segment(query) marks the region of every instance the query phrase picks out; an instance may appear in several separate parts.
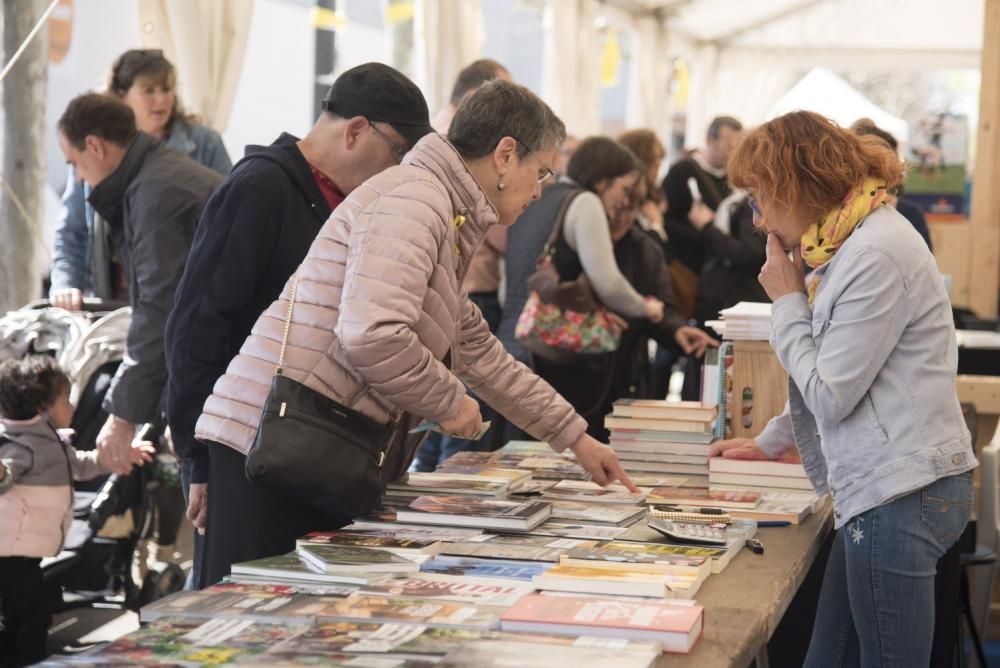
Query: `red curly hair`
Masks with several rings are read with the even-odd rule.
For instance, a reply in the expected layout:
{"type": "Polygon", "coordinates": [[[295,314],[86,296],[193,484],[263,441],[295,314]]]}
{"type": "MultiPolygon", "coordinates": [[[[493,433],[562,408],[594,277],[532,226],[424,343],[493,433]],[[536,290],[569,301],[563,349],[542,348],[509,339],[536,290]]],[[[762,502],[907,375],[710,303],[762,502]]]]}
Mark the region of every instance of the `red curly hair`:
{"type": "Polygon", "coordinates": [[[850,190],[869,178],[882,179],[890,189],[902,183],[906,167],[880,138],[873,136],[861,136],[841,127],[821,114],[805,111],[795,111],[776,118],[758,127],[744,137],[733,151],[728,164],[728,174],[733,185],[751,192],[765,211],[778,209],[793,210],[806,226],[819,221],[831,210],[841,204],[850,190]]]}

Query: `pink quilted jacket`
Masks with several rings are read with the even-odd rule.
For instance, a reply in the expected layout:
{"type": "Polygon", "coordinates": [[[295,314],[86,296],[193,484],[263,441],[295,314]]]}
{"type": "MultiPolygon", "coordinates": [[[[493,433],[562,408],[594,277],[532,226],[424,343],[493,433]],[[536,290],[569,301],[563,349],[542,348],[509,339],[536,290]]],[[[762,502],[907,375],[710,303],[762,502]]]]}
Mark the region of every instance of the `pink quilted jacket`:
{"type": "MultiPolygon", "coordinates": [[[[511,357],[493,335],[461,285],[469,264],[490,225],[497,223],[498,215],[460,156],[444,137],[432,133],[418,143],[401,165],[377,175],[352,192],[325,223],[298,271],[300,279],[285,359],[285,375],[386,424],[403,413],[439,422],[456,415],[467,385],[519,427],[560,451],[573,444],[586,430],[586,423],[551,386],[511,357]]],[[[246,454],[251,447],[276,365],[291,284],[290,279],[279,298],[259,318],[237,357],[217,383],[196,426],[197,438],[222,443],[246,454]]],[[[395,461],[391,476],[404,471],[419,440],[396,438],[387,459],[395,461]]]]}

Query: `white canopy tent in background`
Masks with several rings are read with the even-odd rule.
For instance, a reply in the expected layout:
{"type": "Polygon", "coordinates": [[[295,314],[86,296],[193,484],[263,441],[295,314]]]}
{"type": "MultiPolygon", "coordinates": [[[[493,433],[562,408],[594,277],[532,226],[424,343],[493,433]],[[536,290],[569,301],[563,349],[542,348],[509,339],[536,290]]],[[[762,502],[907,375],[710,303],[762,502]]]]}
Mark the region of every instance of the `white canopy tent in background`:
{"type": "Polygon", "coordinates": [[[773,103],[810,69],[820,66],[839,71],[879,71],[900,72],[914,69],[979,68],[983,34],[984,0],[953,0],[947,3],[934,0],[752,0],[645,0],[644,7],[659,12],[670,31],[671,50],[692,62],[692,92],[687,111],[687,141],[698,143],[713,115],[730,113],[751,125],[765,121],[773,103]]]}
{"type": "Polygon", "coordinates": [[[891,114],[876,105],[842,78],[826,68],[814,68],[771,107],[767,115],[771,118],[799,109],[817,112],[833,120],[845,128],[860,118],[865,117],[874,121],[877,126],[889,132],[900,142],[906,142],[909,137],[909,125],[906,121],[891,114]]]}

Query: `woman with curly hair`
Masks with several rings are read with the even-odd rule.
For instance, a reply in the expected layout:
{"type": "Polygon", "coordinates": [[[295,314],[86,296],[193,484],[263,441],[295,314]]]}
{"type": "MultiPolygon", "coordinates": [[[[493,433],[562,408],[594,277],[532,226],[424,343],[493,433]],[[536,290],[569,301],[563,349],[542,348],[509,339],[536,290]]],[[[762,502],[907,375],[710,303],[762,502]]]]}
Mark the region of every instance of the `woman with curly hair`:
{"type": "Polygon", "coordinates": [[[971,470],[977,465],[955,389],[957,348],[950,304],[937,266],[925,243],[905,218],[885,203],[890,190],[902,180],[904,166],[878,137],[857,135],[812,112],[793,112],[760,126],[742,141],[729,161],[729,173],[734,186],[748,190],[758,225],[768,233],[767,258],[758,278],[773,301],[771,344],[789,376],[789,401],[783,414],[772,420],[755,440],[736,439],[715,444],[712,454],[731,458],[776,459],[796,446],[815,491],[832,496],[837,535],[827,565],[806,666],[928,666],[934,630],[934,584],[936,563],[966,529],[972,502],[971,470]],[[804,273],[806,264],[813,270],[807,283],[804,273]]]}

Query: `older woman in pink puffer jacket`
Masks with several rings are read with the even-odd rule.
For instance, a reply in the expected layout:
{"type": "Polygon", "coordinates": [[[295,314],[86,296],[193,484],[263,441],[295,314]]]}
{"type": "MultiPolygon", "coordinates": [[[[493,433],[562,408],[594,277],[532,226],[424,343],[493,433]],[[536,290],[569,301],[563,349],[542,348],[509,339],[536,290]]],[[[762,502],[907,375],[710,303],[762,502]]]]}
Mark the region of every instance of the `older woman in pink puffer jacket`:
{"type": "MultiPolygon", "coordinates": [[[[377,175],[352,192],[323,227],[298,271],[299,283],[284,365],[285,375],[384,424],[400,419],[383,468],[384,481],[394,480],[406,470],[421,439],[406,432],[422,418],[438,422],[447,432],[474,435],[483,424],[477,403],[468,395],[466,386],[518,426],[559,451],[569,448],[601,485],[617,478],[631,487],[612,450],[586,435],[586,422],[549,385],[504,350],[461,287],[470,262],[491,224],[511,225],[542,189],[566,130],[547,105],[524,87],[498,80],[484,86],[460,107],[447,138],[433,133],[419,142],[399,166],[377,175]]],[[[292,281],[266,311],[207,401],[195,434],[210,445],[209,497],[203,584],[229,573],[229,564],[293,550],[295,538],[307,531],[332,528],[333,519],[316,517],[313,511],[245,481],[243,459],[252,444],[277,362],[292,281]]]]}

